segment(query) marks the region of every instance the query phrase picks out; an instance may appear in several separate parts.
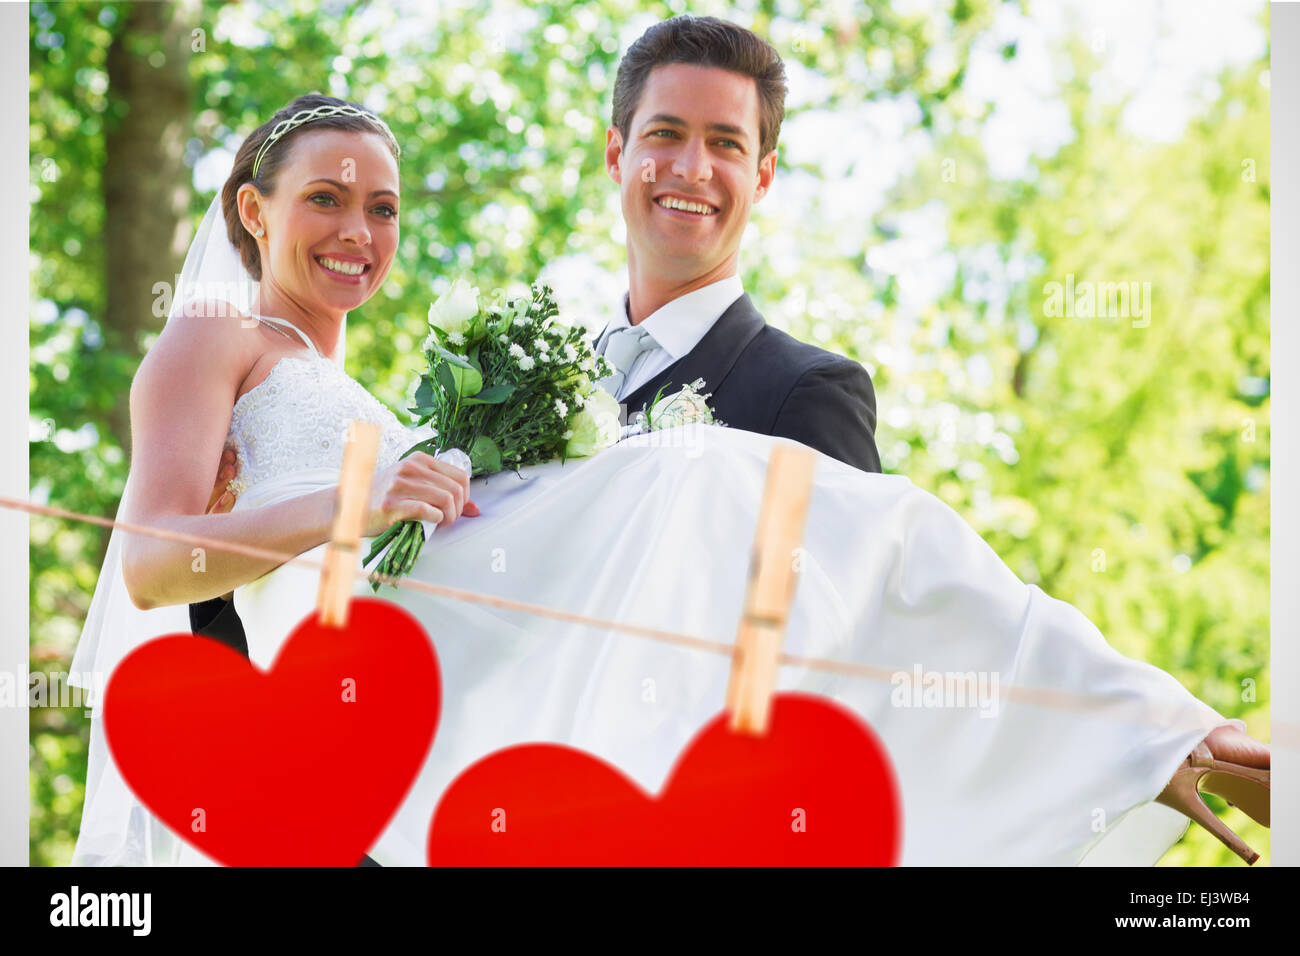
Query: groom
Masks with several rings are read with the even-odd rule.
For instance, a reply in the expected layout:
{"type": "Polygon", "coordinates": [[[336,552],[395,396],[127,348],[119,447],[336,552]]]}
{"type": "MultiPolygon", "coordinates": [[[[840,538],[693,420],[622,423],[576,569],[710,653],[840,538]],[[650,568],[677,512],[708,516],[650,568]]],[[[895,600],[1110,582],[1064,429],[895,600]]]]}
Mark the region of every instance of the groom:
{"type": "Polygon", "coordinates": [[[785,69],[776,49],[747,29],[712,17],[679,16],[652,26],[628,50],[618,69],[605,152],[606,171],[619,186],[627,236],[629,287],[623,309],[598,338],[595,346],[617,371],[600,384],[632,413],[643,409],[661,390],[668,395],[701,378],[715,416],[734,428],[790,438],[867,472],[882,470],[873,435],[877,418],[871,378],[859,363],[799,341],[766,324],[742,286],[738,271],[739,248],[752,206],[770,190],[776,169],[776,143],[784,113],[785,69]]]}

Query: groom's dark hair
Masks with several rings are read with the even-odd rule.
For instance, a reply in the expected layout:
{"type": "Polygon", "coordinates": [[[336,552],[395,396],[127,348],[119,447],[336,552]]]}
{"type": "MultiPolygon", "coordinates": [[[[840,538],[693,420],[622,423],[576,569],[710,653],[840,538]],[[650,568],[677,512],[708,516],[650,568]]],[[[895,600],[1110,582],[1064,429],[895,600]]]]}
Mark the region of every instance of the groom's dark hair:
{"type": "Polygon", "coordinates": [[[639,103],[644,85],[654,68],[667,64],[680,63],[721,68],[752,78],[756,84],[759,102],[760,160],[775,148],[784,116],[786,81],[784,65],[776,50],[766,41],[751,31],[731,22],[712,17],[681,15],[654,25],[632,44],[619,65],[613,97],[612,122],[626,143],[629,137],[630,123],[639,103]]]}

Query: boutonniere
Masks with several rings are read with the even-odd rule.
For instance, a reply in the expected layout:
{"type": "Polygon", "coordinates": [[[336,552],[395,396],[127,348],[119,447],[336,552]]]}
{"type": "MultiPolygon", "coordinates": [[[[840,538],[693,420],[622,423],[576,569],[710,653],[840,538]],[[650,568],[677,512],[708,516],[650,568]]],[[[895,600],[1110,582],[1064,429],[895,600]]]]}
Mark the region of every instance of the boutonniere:
{"type": "Polygon", "coordinates": [[[647,408],[633,416],[633,420],[624,430],[623,438],[694,423],[726,426],[714,414],[708,403],[712,393],[702,393],[706,383],[702,377],[670,395],[663,394],[665,386],[659,390],[647,408]]]}

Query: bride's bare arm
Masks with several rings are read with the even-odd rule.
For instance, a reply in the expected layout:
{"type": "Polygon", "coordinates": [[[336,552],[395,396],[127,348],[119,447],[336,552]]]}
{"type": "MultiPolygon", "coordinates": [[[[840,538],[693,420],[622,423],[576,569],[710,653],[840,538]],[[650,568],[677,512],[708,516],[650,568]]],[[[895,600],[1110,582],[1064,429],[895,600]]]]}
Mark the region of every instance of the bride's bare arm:
{"type": "MultiPolygon", "coordinates": [[[[243,328],[237,316],[173,317],[141,365],[131,390],[133,500],[136,504],[125,519],[174,531],[298,555],[328,540],[334,507],[335,490],[326,489],[273,505],[229,514],[207,514],[213,478],[221,459],[236,394],[260,351],[257,330],[243,328]]],[[[222,595],[272,570],[277,562],[209,549],[198,562],[192,545],[138,535],[126,535],[123,548],[123,572],[132,602],[142,608],[197,602],[222,595]]],[[[419,453],[377,473],[365,533],[376,534],[398,519],[411,518],[446,524],[459,517],[469,496],[467,474],[419,453]]]]}

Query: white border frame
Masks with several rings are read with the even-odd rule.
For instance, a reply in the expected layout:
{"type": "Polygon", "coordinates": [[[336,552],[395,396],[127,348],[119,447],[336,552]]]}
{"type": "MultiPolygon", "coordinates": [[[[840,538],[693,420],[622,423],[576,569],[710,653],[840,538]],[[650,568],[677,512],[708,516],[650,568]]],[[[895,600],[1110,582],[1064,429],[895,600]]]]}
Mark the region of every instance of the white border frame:
{"type": "Polygon", "coordinates": [[[1300,416],[1300,379],[1295,372],[1300,359],[1300,327],[1292,310],[1300,297],[1300,274],[1294,266],[1300,257],[1300,183],[1290,172],[1300,152],[1300,126],[1292,119],[1300,108],[1300,3],[1270,4],[1270,44],[1271,319],[1270,324],[1271,424],[1270,581],[1271,721],[1273,760],[1273,806],[1284,811],[1274,819],[1271,834],[1271,864],[1300,866],[1300,821],[1295,814],[1300,798],[1300,639],[1300,510],[1294,490],[1300,477],[1300,431],[1295,424],[1300,416]]]}
{"type": "MultiPolygon", "coordinates": [[[[27,425],[29,406],[29,235],[28,202],[29,158],[28,4],[0,5],[0,102],[4,103],[0,129],[7,131],[0,152],[0,223],[0,288],[11,290],[4,298],[5,314],[0,320],[0,494],[25,500],[29,494],[29,461],[27,425]]],[[[25,705],[29,654],[29,521],[26,513],[0,508],[0,674],[15,675],[16,706],[0,706],[0,866],[29,866],[29,714],[25,705]]]]}

